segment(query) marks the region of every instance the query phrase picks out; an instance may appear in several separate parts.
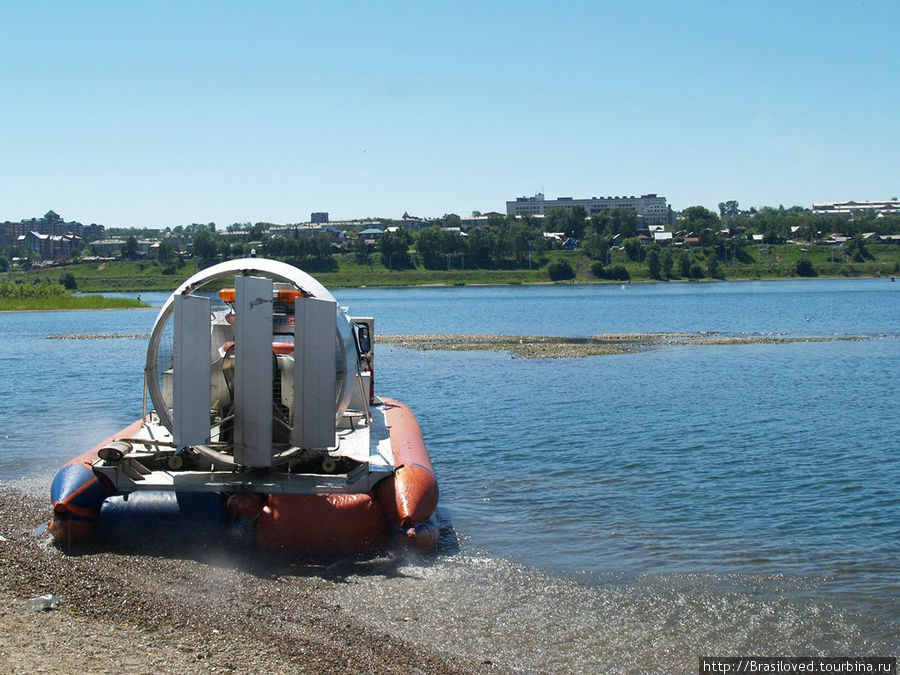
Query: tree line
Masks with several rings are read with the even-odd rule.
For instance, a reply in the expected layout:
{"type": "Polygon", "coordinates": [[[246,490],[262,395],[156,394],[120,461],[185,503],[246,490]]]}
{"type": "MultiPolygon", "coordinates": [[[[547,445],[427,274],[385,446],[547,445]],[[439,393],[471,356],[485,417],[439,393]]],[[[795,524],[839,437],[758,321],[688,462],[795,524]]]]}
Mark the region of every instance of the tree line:
{"type": "MultiPolygon", "coordinates": [[[[736,200],[720,202],[718,213],[702,206],[691,206],[683,210],[674,228],[678,236],[695,238],[690,246],[681,251],[642,242],[638,237],[643,221],[633,209],[610,209],[588,215],[583,207],[549,209],[541,220],[527,215],[518,217],[495,215],[486,219],[484,228],[473,228],[463,234],[459,215],[447,214],[415,233],[401,228],[381,234],[372,247],[361,237],[349,237],[349,247],[339,248],[326,236],[269,236],[265,233],[275,225],[268,223],[236,223],[226,228],[227,232],[246,231],[253,244],[219,236],[215,223],[180,226],[165,232],[190,237],[192,255],[202,262],[248,256],[254,247],[258,256],[285,260],[323,271],[336,268],[335,252],[351,252],[360,264],[379,264],[394,270],[421,265],[428,269],[463,268],[519,268],[546,265],[546,252],[564,244],[556,238],[546,237],[544,233],[562,233],[562,240],[571,240],[592,263],[592,273],[599,278],[627,279],[623,261],[646,263],[651,278],[720,276],[722,262],[753,262],[748,250],[752,234],[762,235],[762,244],[782,244],[790,240],[813,242],[835,231],[851,237],[843,253],[857,263],[871,258],[862,237],[862,233],[900,234],[900,216],[877,217],[870,213],[855,217],[815,215],[803,207],[765,207],[742,210],[736,200]]],[[[170,274],[182,263],[182,255],[174,243],[161,241],[158,250],[158,260],[170,274]]],[[[119,229],[107,229],[109,233],[127,237],[122,252],[124,258],[138,258],[138,237],[149,231],[119,229]]],[[[13,248],[0,250],[0,271],[8,269],[11,256],[29,257],[28,252],[13,248]]],[[[562,265],[550,272],[564,279],[569,272],[562,265]]],[[[397,221],[376,219],[383,228],[397,221]]]]}

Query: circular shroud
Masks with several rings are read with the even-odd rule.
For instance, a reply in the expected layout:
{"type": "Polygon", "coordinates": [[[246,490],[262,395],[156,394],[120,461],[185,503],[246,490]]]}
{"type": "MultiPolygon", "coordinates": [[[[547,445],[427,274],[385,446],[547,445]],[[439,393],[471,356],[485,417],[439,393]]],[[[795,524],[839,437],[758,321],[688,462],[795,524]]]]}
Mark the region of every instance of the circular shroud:
{"type": "MultiPolygon", "coordinates": [[[[146,386],[160,422],[172,432],[173,427],[171,394],[163,384],[163,374],[173,366],[174,332],[172,324],[175,297],[182,294],[203,295],[218,300],[217,291],[233,283],[235,276],[250,276],[270,278],[277,283],[287,284],[311,297],[334,301],[333,295],[320,283],[307,273],[286,263],[266,259],[246,258],[221,263],[196,273],[175,290],[165,303],[156,319],[150,336],[145,367],[146,386]]],[[[336,381],[335,420],[339,421],[349,405],[355,373],[359,366],[355,340],[349,317],[338,305],[336,316],[336,381]]],[[[227,306],[222,302],[222,310],[227,306]]]]}

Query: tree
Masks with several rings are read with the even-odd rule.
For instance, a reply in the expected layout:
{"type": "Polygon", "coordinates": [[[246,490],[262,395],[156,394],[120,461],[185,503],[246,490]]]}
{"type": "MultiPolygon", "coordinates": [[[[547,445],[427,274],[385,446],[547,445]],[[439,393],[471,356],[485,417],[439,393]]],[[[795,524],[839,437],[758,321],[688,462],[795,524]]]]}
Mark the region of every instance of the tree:
{"type": "Polygon", "coordinates": [[[246,256],[244,243],[240,242],[229,243],[226,239],[220,243],[219,252],[223,260],[237,259],[246,256]]]}
{"type": "Polygon", "coordinates": [[[818,275],[812,263],[808,258],[801,258],[796,264],[795,270],[797,275],[803,277],[813,277],[818,275]]]}
{"type": "Polygon", "coordinates": [[[257,222],[248,229],[248,236],[250,241],[258,241],[262,239],[264,234],[271,226],[271,224],[262,222],[257,222]]]}
{"type": "Polygon", "coordinates": [[[319,259],[330,259],[332,255],[332,243],[328,236],[324,235],[319,235],[314,237],[310,242],[307,255],[313,256],[319,259]]]}
{"type": "Polygon", "coordinates": [[[575,271],[570,263],[565,260],[556,260],[548,265],[548,275],[552,281],[570,280],[575,278],[575,271]]]}
{"type": "Polygon", "coordinates": [[[596,278],[615,280],[629,280],[630,276],[625,267],[620,265],[613,265],[604,267],[603,263],[598,261],[591,266],[591,272],[596,278]]]}
{"type": "Polygon", "coordinates": [[[735,216],[739,214],[739,202],[735,200],[728,200],[730,201],[720,202],[718,205],[720,216],[724,219],[725,216],[735,216]]]}
{"type": "Polygon", "coordinates": [[[567,237],[579,240],[584,237],[586,224],[586,212],[583,206],[579,205],[575,205],[569,211],[567,215],[567,223],[564,231],[567,237]]]}
{"type": "Polygon", "coordinates": [[[71,272],[66,272],[60,276],[59,280],[59,284],[63,286],[68,290],[75,290],[77,287],[77,283],[74,274],[71,272]]]}
{"type": "Polygon", "coordinates": [[[698,237],[700,245],[704,247],[715,247],[722,241],[717,230],[707,227],[705,227],[698,232],[698,237]]]}
{"type": "Polygon", "coordinates": [[[624,240],[622,244],[628,258],[632,261],[638,261],[641,254],[642,244],[640,239],[636,237],[632,237],[624,240]]]}
{"type": "Polygon", "coordinates": [[[174,261],[177,256],[177,250],[170,242],[162,241],[159,246],[158,251],[158,258],[160,262],[166,264],[174,261]]]}
{"type": "Polygon", "coordinates": [[[486,265],[490,263],[492,246],[492,235],[488,232],[476,229],[469,232],[468,237],[465,241],[465,245],[467,261],[471,261],[472,265],[486,265]]]}
{"type": "Polygon", "coordinates": [[[708,275],[712,278],[720,278],[722,276],[718,257],[714,254],[708,256],[707,265],[707,271],[708,275]]]}
{"type": "Polygon", "coordinates": [[[679,275],[683,278],[690,278],[691,274],[691,254],[687,251],[682,251],[682,252],[679,258],[679,275]]]}
{"type": "Polygon", "coordinates": [[[367,262],[369,253],[369,248],[363,236],[357,236],[354,241],[353,250],[357,263],[364,264],[367,262]]]}
{"type": "Polygon", "coordinates": [[[530,251],[543,249],[543,236],[524,222],[516,220],[509,222],[502,240],[502,246],[503,254],[519,261],[524,261],[530,251]]]}
{"type": "MultiPolygon", "coordinates": [[[[504,217],[500,215],[492,215],[487,218],[486,224],[490,231],[499,228],[503,228],[508,220],[517,220],[516,216],[510,216],[504,217]]],[[[518,218],[530,226],[533,226],[533,218],[528,214],[524,214],[518,218]]]]}
{"type": "MultiPolygon", "coordinates": [[[[439,268],[444,261],[444,257],[449,253],[447,235],[452,233],[441,230],[437,225],[421,230],[418,234],[415,241],[416,251],[422,256],[424,267],[431,268],[439,268]]],[[[454,235],[457,240],[458,236],[454,235]]]]}
{"type": "Polygon", "coordinates": [[[565,232],[569,223],[569,216],[565,209],[561,207],[553,207],[547,209],[544,214],[543,225],[544,231],[549,232],[565,232]]]}
{"type": "Polygon", "coordinates": [[[653,279],[661,279],[661,275],[660,254],[655,248],[651,248],[648,253],[647,258],[648,270],[649,276],[653,279]]]}
{"type": "MultiPolygon", "coordinates": [[[[266,257],[273,258],[278,258],[285,255],[286,242],[285,238],[280,237],[271,237],[265,240],[262,244],[262,252],[266,257]]],[[[195,249],[195,255],[199,255],[196,251],[195,249]]]]}
{"type": "Polygon", "coordinates": [[[439,220],[441,227],[461,228],[461,218],[456,214],[446,214],[439,220]]]}
{"type": "Polygon", "coordinates": [[[127,259],[132,259],[136,257],[139,249],[137,239],[133,236],[128,236],[123,247],[122,252],[123,257],[127,259]]]}
{"type": "Polygon", "coordinates": [[[623,237],[632,237],[636,235],[638,221],[637,214],[634,209],[614,209],[610,211],[610,225],[613,231],[613,234],[617,234],[623,237]]]}
{"type": "Polygon", "coordinates": [[[606,211],[600,211],[593,213],[590,217],[590,226],[597,235],[607,236],[610,237],[616,233],[612,229],[610,212],[606,211]]]}
{"type": "Polygon", "coordinates": [[[192,244],[193,255],[202,260],[211,260],[215,257],[217,249],[216,244],[216,235],[212,234],[208,229],[202,228],[198,228],[193,235],[192,244]]]}
{"type": "Polygon", "coordinates": [[[598,260],[605,260],[609,249],[609,243],[608,239],[595,231],[592,226],[588,226],[584,239],[582,241],[582,248],[591,259],[598,260]]]}
{"type": "Polygon", "coordinates": [[[674,258],[671,249],[667,247],[663,251],[661,255],[661,260],[662,276],[664,279],[668,279],[672,277],[674,262],[674,258]]]}
{"type": "Polygon", "coordinates": [[[867,260],[873,260],[874,258],[867,248],[864,242],[861,234],[855,234],[848,242],[846,248],[846,254],[855,262],[863,262],[867,260]]]}
{"type": "Polygon", "coordinates": [[[718,229],[720,223],[719,218],[715,213],[702,206],[694,206],[688,207],[682,211],[682,221],[685,228],[699,233],[708,228],[713,229],[718,229]]]}
{"type": "Polygon", "coordinates": [[[411,261],[408,250],[409,246],[412,242],[412,237],[402,228],[395,232],[387,232],[381,235],[377,244],[377,249],[381,254],[382,260],[382,264],[392,270],[395,267],[407,267],[411,266],[411,261]]]}

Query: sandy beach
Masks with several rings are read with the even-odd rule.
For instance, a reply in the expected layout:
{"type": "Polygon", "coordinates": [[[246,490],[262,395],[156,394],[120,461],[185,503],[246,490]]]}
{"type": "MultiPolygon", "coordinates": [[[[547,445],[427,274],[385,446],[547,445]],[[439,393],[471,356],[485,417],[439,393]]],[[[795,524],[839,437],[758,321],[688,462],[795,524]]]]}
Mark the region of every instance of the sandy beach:
{"type": "MultiPolygon", "coordinates": [[[[199,673],[257,672],[286,673],[438,673],[509,672],[506,668],[483,660],[441,652],[429,646],[404,641],[360,623],[329,601],[329,590],[346,579],[334,575],[329,566],[247,551],[238,555],[218,545],[201,544],[188,549],[149,542],[144,550],[98,546],[67,551],[48,544],[48,535],[33,535],[33,528],[50,517],[47,502],[0,485],[0,671],[10,673],[131,673],[164,672],[199,673]],[[28,599],[46,594],[61,596],[56,608],[45,611],[29,610],[28,599]]],[[[389,557],[359,562],[368,574],[390,576],[397,563],[389,557]]],[[[341,570],[356,562],[341,561],[341,570]]]]}

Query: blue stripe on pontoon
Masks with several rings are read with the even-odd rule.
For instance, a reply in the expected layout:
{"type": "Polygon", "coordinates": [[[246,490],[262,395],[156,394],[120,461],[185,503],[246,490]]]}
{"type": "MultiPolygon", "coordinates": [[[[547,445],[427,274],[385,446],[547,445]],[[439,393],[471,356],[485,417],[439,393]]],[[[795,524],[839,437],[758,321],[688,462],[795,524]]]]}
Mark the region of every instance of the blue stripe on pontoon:
{"type": "Polygon", "coordinates": [[[65,466],[58,472],[51,486],[51,499],[53,503],[64,501],[83,508],[98,508],[107,495],[105,487],[89,467],[80,463],[65,466]],[[86,488],[75,497],[70,497],[82,488],[86,488]]]}
{"type": "Polygon", "coordinates": [[[410,465],[412,466],[416,466],[421,468],[425,470],[429,473],[433,475],[435,475],[434,474],[433,470],[421,464],[417,463],[414,463],[410,465]]]}

